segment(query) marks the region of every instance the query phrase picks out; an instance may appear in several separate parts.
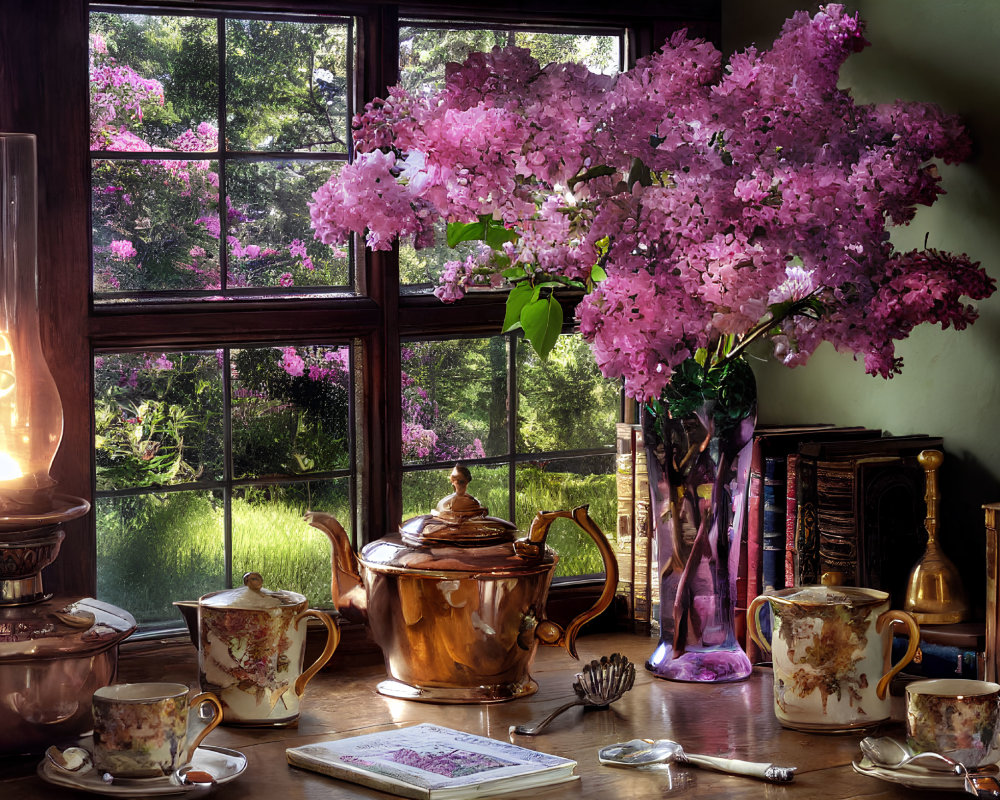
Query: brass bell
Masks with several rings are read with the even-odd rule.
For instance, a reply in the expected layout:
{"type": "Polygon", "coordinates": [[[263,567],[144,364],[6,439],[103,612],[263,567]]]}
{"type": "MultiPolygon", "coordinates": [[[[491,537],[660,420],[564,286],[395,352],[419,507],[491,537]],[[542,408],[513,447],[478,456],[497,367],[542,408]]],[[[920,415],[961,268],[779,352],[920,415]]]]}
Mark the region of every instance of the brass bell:
{"type": "Polygon", "coordinates": [[[918,460],[925,471],[926,481],[925,497],[926,507],[925,526],[928,536],[925,552],[910,572],[903,609],[912,614],[919,624],[948,624],[960,622],[967,617],[969,608],[961,578],[955,565],[941,549],[937,540],[939,498],[937,472],[943,461],[943,454],[936,450],[926,450],[919,453],[918,460]]]}

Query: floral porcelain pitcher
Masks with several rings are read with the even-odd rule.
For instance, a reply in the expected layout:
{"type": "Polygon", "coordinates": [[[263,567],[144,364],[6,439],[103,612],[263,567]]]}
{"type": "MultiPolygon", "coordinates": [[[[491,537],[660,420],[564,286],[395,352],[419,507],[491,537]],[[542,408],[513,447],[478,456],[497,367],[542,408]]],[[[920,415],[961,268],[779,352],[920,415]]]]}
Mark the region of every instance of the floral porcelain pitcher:
{"type": "Polygon", "coordinates": [[[251,572],[244,574],[244,586],[201,596],[198,603],[200,679],[202,690],[215,693],[222,703],[223,723],[254,726],[281,726],[293,724],[298,719],[300,699],[308,682],[331,657],[339,641],[339,630],[326,613],[308,608],[306,598],[297,592],[265,590],[260,573],[251,572]],[[307,668],[303,669],[307,617],[315,618],[327,628],[327,640],[323,653],[307,668]]]}
{"type": "Polygon", "coordinates": [[[772,595],[759,596],[752,601],[747,612],[751,638],[765,651],[772,653],[774,684],[774,709],[779,722],[785,727],[812,732],[838,732],[867,728],[890,718],[889,682],[913,657],[919,643],[919,629],[914,619],[906,611],[890,610],[888,593],[878,590],[854,587],[805,586],[781,590],[772,595]],[[890,667],[893,623],[904,625],[910,638],[904,657],[890,667]],[[769,643],[761,630],[759,612],[768,603],[773,613],[773,634],[769,643]]]}

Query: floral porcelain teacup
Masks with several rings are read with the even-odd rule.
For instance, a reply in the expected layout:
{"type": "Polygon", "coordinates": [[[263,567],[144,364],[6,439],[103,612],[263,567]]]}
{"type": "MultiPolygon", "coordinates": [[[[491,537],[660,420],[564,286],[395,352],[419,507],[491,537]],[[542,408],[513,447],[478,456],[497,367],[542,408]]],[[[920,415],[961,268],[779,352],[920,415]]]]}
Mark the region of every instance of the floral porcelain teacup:
{"type": "Polygon", "coordinates": [[[169,776],[186,763],[205,736],[222,721],[222,709],[218,699],[211,693],[192,694],[186,685],[175,683],[133,683],[111,685],[98,689],[93,696],[94,734],[94,766],[98,772],[107,773],[116,778],[144,778],[169,776]],[[211,717],[201,715],[205,706],[212,707],[211,717]]]}
{"type": "Polygon", "coordinates": [[[984,681],[960,679],[935,679],[912,682],[906,686],[906,726],[908,743],[915,752],[932,751],[946,755],[970,768],[989,762],[996,756],[996,741],[1000,708],[1000,684],[984,681]]]}
{"type": "Polygon", "coordinates": [[[755,598],[748,607],[748,626],[751,636],[763,650],[771,652],[774,683],[774,712],[782,726],[799,730],[830,733],[865,729],[890,719],[889,681],[912,659],[919,643],[919,629],[911,614],[891,609],[887,592],[867,588],[840,586],[807,586],[790,588],[755,598]],[[904,625],[909,638],[907,652],[889,668],[894,623],[904,625]],[[773,611],[773,634],[769,643],[760,630],[759,611],[768,603],[773,611]]]}

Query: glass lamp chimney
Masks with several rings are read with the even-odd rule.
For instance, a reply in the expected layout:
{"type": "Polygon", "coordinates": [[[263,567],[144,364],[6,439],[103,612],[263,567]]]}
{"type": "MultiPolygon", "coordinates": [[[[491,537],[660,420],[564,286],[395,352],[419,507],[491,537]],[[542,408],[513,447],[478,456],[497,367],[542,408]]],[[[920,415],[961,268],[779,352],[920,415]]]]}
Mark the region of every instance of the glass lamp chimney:
{"type": "Polygon", "coordinates": [[[50,475],[51,465],[62,436],[63,414],[57,387],[42,352],[39,325],[36,220],[36,144],[34,135],[2,133],[0,137],[0,514],[42,512],[51,506],[55,482],[50,475]]]}

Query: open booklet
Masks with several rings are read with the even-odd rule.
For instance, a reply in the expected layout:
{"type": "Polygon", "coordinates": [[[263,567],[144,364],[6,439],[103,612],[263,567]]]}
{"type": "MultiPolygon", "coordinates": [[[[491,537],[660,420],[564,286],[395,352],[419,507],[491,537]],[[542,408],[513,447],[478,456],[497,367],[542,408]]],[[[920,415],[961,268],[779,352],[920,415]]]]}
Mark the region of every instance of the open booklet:
{"type": "Polygon", "coordinates": [[[528,789],[576,779],[576,761],[535,751],[492,739],[426,723],[404,728],[289,748],[285,752],[289,764],[406,797],[433,800],[460,800],[528,789]]]}

